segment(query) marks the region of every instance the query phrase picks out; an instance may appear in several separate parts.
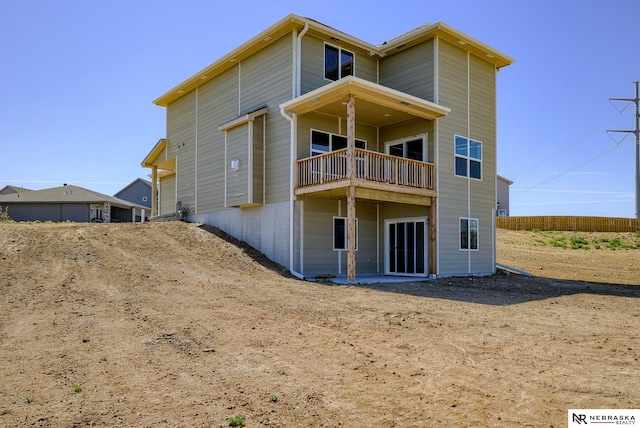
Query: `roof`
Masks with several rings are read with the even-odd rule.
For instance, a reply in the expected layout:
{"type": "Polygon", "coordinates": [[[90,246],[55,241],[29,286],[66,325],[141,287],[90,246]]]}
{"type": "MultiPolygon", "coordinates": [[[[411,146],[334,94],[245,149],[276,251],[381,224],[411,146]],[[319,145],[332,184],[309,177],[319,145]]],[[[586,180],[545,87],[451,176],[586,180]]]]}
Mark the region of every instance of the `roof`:
{"type": "Polygon", "coordinates": [[[106,195],[73,185],[64,185],[59,187],[45,189],[6,195],[0,195],[0,204],[5,203],[102,203],[107,202],[112,206],[129,209],[134,208],[146,209],[146,207],[139,205],[114,197],[106,195]]]}
{"type": "Polygon", "coordinates": [[[117,198],[120,194],[124,192],[138,183],[145,185],[150,189],[151,189],[151,181],[140,178],[137,178],[129,184],[116,193],[116,194],[113,196],[117,198]]]}
{"type": "Polygon", "coordinates": [[[505,182],[509,185],[513,184],[513,181],[510,180],[502,176],[498,175],[497,174],[497,179],[501,180],[505,182]]]}
{"type": "Polygon", "coordinates": [[[31,191],[31,189],[27,189],[23,187],[20,187],[8,185],[0,189],[0,195],[4,195],[9,194],[31,191]]]}
{"type": "Polygon", "coordinates": [[[420,117],[431,120],[446,115],[450,109],[417,97],[353,76],[347,76],[282,104],[281,107],[286,111],[298,114],[303,114],[312,111],[320,112],[338,116],[346,116],[346,98],[350,93],[356,98],[359,111],[358,117],[364,121],[368,121],[371,125],[382,126],[406,120],[412,117],[420,117]]]}
{"type": "Polygon", "coordinates": [[[203,69],[153,101],[157,105],[166,107],[169,103],[223,72],[246,58],[293,31],[300,31],[307,27],[307,34],[341,41],[342,45],[360,53],[373,57],[381,58],[398,53],[414,45],[436,37],[440,37],[493,63],[498,68],[510,65],[514,60],[483,43],[441,22],[421,26],[404,34],[379,45],[375,45],[356,38],[312,19],[306,18],[292,14],[287,16],[273,25],[203,69]]]}

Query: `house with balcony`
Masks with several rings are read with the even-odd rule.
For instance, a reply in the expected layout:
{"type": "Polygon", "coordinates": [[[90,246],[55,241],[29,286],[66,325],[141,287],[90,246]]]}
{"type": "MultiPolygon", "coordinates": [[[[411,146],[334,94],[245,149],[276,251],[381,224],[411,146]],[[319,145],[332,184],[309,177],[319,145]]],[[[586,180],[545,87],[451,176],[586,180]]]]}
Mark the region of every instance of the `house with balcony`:
{"type": "Polygon", "coordinates": [[[153,217],[174,216],[178,210],[190,221],[213,225],[248,243],[301,278],[343,275],[353,282],[366,275],[395,275],[421,278],[458,275],[486,275],[495,272],[496,151],[497,147],[496,82],[498,71],[513,62],[511,58],[442,22],[427,24],[376,46],[313,20],[290,14],[153,101],[166,109],[167,129],[141,164],[151,170],[152,183],[158,183],[159,195],[151,194],[153,217]]]}

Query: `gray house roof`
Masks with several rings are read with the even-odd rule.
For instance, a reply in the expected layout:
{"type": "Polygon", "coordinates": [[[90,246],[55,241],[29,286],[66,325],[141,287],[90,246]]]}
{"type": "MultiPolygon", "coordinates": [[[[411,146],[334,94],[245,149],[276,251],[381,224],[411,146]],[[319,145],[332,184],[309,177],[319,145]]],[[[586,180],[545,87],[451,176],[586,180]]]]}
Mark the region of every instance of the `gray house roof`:
{"type": "Polygon", "coordinates": [[[31,189],[27,189],[23,187],[20,187],[8,185],[0,189],[0,195],[4,195],[18,193],[24,192],[31,191],[31,189]]]}
{"type": "Polygon", "coordinates": [[[146,207],[131,203],[121,199],[103,194],[80,187],[72,185],[63,185],[63,186],[27,192],[22,192],[5,195],[0,195],[0,203],[83,203],[102,203],[107,202],[112,206],[127,209],[136,208],[145,209],[146,207]]]}

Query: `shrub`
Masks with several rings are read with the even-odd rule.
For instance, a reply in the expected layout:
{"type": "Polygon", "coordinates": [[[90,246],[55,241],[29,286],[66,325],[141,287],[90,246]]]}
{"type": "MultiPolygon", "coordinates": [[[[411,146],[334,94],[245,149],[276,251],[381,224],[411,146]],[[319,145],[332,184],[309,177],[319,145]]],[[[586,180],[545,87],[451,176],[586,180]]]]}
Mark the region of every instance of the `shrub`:
{"type": "Polygon", "coordinates": [[[241,415],[237,415],[228,419],[229,426],[234,427],[240,427],[244,426],[245,421],[245,417],[241,415]]]}
{"type": "Polygon", "coordinates": [[[578,237],[572,237],[570,241],[571,243],[571,248],[574,249],[588,249],[589,247],[589,243],[585,238],[577,236],[578,237]]]}
{"type": "Polygon", "coordinates": [[[0,206],[0,223],[4,223],[13,222],[8,213],[8,207],[4,207],[4,210],[1,204],[0,206]]]}

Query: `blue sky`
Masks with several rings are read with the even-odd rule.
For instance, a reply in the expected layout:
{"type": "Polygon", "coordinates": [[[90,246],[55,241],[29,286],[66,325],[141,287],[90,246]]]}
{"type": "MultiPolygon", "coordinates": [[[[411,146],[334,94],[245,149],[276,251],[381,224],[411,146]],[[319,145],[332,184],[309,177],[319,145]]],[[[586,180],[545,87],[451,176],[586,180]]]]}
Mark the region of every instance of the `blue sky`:
{"type": "Polygon", "coordinates": [[[425,23],[442,21],[514,58],[516,62],[498,73],[498,173],[514,181],[511,190],[511,215],[590,215],[635,217],[635,174],[633,134],[618,145],[605,131],[609,129],[634,129],[633,105],[620,114],[626,103],[610,104],[609,98],[634,98],[633,81],[640,80],[640,57],[637,53],[640,4],[637,0],[519,0],[492,1],[432,0],[382,2],[364,1],[241,1],[155,0],[28,1],[0,0],[0,154],[0,188],[7,184],[39,189],[70,183],[111,195],[138,177],[147,177],[148,171],[139,165],[159,138],[165,137],[165,109],[151,104],[154,99],[290,13],[309,17],[376,45],[425,23]]]}

